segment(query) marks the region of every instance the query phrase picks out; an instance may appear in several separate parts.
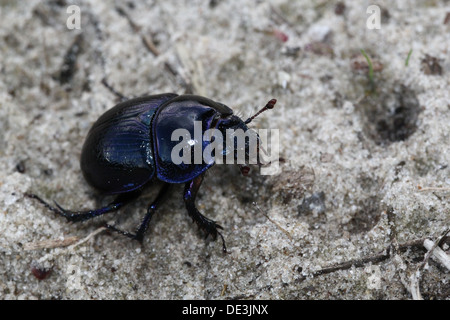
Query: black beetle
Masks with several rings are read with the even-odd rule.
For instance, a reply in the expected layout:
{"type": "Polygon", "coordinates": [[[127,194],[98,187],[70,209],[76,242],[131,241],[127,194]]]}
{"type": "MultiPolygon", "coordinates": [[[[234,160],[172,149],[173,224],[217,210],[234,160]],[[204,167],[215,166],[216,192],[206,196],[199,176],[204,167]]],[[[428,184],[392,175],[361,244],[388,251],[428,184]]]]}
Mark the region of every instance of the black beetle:
{"type": "MultiPolygon", "coordinates": [[[[111,225],[107,225],[108,228],[141,242],[152,216],[172,183],[185,183],[184,200],[188,213],[198,226],[215,240],[219,234],[223,243],[223,251],[227,252],[224,239],[218,229],[224,229],[214,221],[203,216],[195,207],[195,199],[206,172],[214,163],[184,164],[176,165],[171,160],[171,152],[176,142],[172,141],[171,134],[176,129],[183,128],[192,133],[194,129],[194,121],[201,121],[205,129],[215,128],[226,134],[226,129],[236,129],[249,130],[247,124],[263,111],[274,108],[276,100],[272,99],[256,114],[245,121],[234,115],[232,110],[227,106],[204,97],[193,95],[179,95],[171,93],[167,93],[131,99],[118,104],[106,112],[94,123],[87,136],[81,153],[81,169],[85,178],[89,184],[104,194],[116,194],[114,201],[100,209],[81,211],[71,211],[64,209],[55,202],[56,207],[53,207],[36,195],[28,194],[31,198],[37,199],[49,209],[71,221],[84,221],[119,209],[140,195],[143,188],[151,184],[156,179],[164,183],[156,199],[149,205],[147,213],[135,233],[123,231],[111,225]]],[[[245,165],[240,165],[242,174],[247,175],[249,168],[245,165]]]]}

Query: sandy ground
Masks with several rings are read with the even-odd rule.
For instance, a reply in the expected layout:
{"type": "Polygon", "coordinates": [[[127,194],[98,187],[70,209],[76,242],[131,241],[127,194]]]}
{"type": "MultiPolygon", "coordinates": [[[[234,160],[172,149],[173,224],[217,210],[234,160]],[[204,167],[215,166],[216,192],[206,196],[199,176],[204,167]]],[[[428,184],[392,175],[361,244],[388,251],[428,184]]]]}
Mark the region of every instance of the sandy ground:
{"type": "MultiPolygon", "coordinates": [[[[340,2],[287,0],[265,1],[244,0],[234,1],[75,1],[81,12],[80,30],[67,28],[69,1],[0,1],[0,299],[412,299],[450,299],[449,270],[433,256],[422,264],[427,251],[422,244],[426,238],[436,241],[449,227],[450,164],[449,135],[450,113],[450,7],[448,1],[344,1],[340,2]],[[70,209],[96,208],[112,199],[96,193],[83,179],[78,162],[83,141],[94,120],[119,101],[101,82],[103,78],[128,97],[166,92],[201,94],[228,105],[245,118],[273,98],[279,99],[276,108],[254,120],[253,127],[280,130],[281,173],[264,177],[254,168],[249,177],[242,177],[237,166],[216,166],[209,171],[196,202],[200,211],[223,226],[229,254],[222,254],[220,241],[205,240],[187,215],[182,198],[183,187],[178,184],[152,221],[143,244],[98,229],[106,222],[116,222],[122,229],[133,230],[157,191],[150,188],[140,199],[119,212],[84,223],[70,224],[23,194],[30,192],[70,209]],[[367,28],[368,6],[376,3],[380,8],[380,29],[367,28]],[[373,72],[371,80],[368,64],[360,49],[371,59],[373,72]]],[[[449,239],[444,237],[440,247],[449,254],[449,239]]]]}

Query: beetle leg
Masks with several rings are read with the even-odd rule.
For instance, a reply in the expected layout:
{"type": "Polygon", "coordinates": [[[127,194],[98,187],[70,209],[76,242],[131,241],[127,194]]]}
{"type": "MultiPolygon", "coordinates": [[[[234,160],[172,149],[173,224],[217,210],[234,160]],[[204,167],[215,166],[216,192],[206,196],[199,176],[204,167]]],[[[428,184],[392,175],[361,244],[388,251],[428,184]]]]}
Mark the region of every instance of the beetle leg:
{"type": "Polygon", "coordinates": [[[221,233],[216,229],[224,229],[214,221],[206,217],[199,212],[195,205],[195,200],[196,196],[204,177],[204,174],[202,174],[191,181],[186,183],[184,191],[184,199],[187,210],[190,217],[196,222],[200,229],[206,232],[206,236],[211,235],[215,241],[217,235],[221,236],[223,248],[223,252],[226,253],[227,251],[224,239],[221,233]]]}
{"type": "Polygon", "coordinates": [[[148,229],[149,223],[152,217],[156,210],[164,199],[167,194],[168,189],[169,189],[171,184],[165,183],[159,192],[157,198],[148,206],[147,212],[137,230],[135,234],[125,231],[119,229],[114,226],[108,224],[105,226],[109,229],[119,233],[132,239],[138,241],[142,243],[144,235],[147,229],[148,229]]]}
{"type": "Polygon", "coordinates": [[[137,197],[140,193],[140,191],[135,192],[131,192],[118,195],[115,200],[106,206],[99,209],[82,211],[72,211],[62,208],[59,204],[55,202],[55,207],[52,206],[38,196],[34,194],[25,194],[26,196],[37,200],[47,208],[55,213],[64,217],[69,221],[74,222],[78,222],[88,220],[101,215],[118,210],[119,209],[137,197]]]}

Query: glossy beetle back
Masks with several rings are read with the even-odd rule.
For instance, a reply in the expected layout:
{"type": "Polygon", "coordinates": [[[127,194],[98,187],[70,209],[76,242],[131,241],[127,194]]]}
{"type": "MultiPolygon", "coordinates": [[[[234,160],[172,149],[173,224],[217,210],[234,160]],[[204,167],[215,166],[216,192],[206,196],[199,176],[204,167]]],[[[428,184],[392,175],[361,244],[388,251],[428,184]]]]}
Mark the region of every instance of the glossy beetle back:
{"type": "Polygon", "coordinates": [[[121,193],[134,190],[142,186],[150,180],[155,174],[155,163],[152,147],[151,127],[153,118],[157,109],[167,101],[178,95],[169,93],[132,99],[119,104],[102,115],[94,124],[89,132],[84,144],[81,157],[81,168],[84,176],[90,185],[106,193],[121,193]]]}

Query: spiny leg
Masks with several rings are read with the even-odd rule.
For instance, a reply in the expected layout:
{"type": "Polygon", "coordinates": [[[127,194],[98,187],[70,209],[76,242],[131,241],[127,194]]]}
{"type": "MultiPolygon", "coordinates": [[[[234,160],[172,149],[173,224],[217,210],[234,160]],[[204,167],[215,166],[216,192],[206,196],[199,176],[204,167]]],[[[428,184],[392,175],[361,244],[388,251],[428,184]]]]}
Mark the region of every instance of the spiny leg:
{"type": "Polygon", "coordinates": [[[216,229],[224,229],[214,221],[203,216],[198,210],[195,205],[195,201],[197,193],[200,187],[204,177],[204,174],[202,174],[191,181],[186,183],[184,191],[184,199],[185,203],[188,213],[192,219],[196,222],[200,229],[204,230],[206,232],[206,236],[211,235],[215,241],[218,235],[221,237],[223,246],[223,252],[226,253],[227,251],[224,239],[221,233],[216,229]]]}
{"type": "Polygon", "coordinates": [[[47,208],[57,214],[64,217],[69,221],[74,222],[78,222],[88,220],[101,215],[111,212],[116,211],[125,205],[139,196],[141,192],[139,191],[127,192],[129,193],[120,194],[115,198],[113,202],[104,207],[97,209],[91,210],[77,211],[73,211],[67,210],[61,207],[58,203],[54,202],[56,207],[52,206],[38,196],[34,194],[24,194],[28,197],[37,200],[47,208]]]}
{"type": "Polygon", "coordinates": [[[108,224],[105,226],[109,229],[119,233],[132,239],[138,241],[142,243],[144,235],[147,229],[148,229],[149,223],[152,217],[156,210],[164,199],[171,184],[165,183],[162,187],[157,197],[148,207],[147,212],[137,230],[135,234],[125,231],[119,229],[114,226],[108,224]]]}

